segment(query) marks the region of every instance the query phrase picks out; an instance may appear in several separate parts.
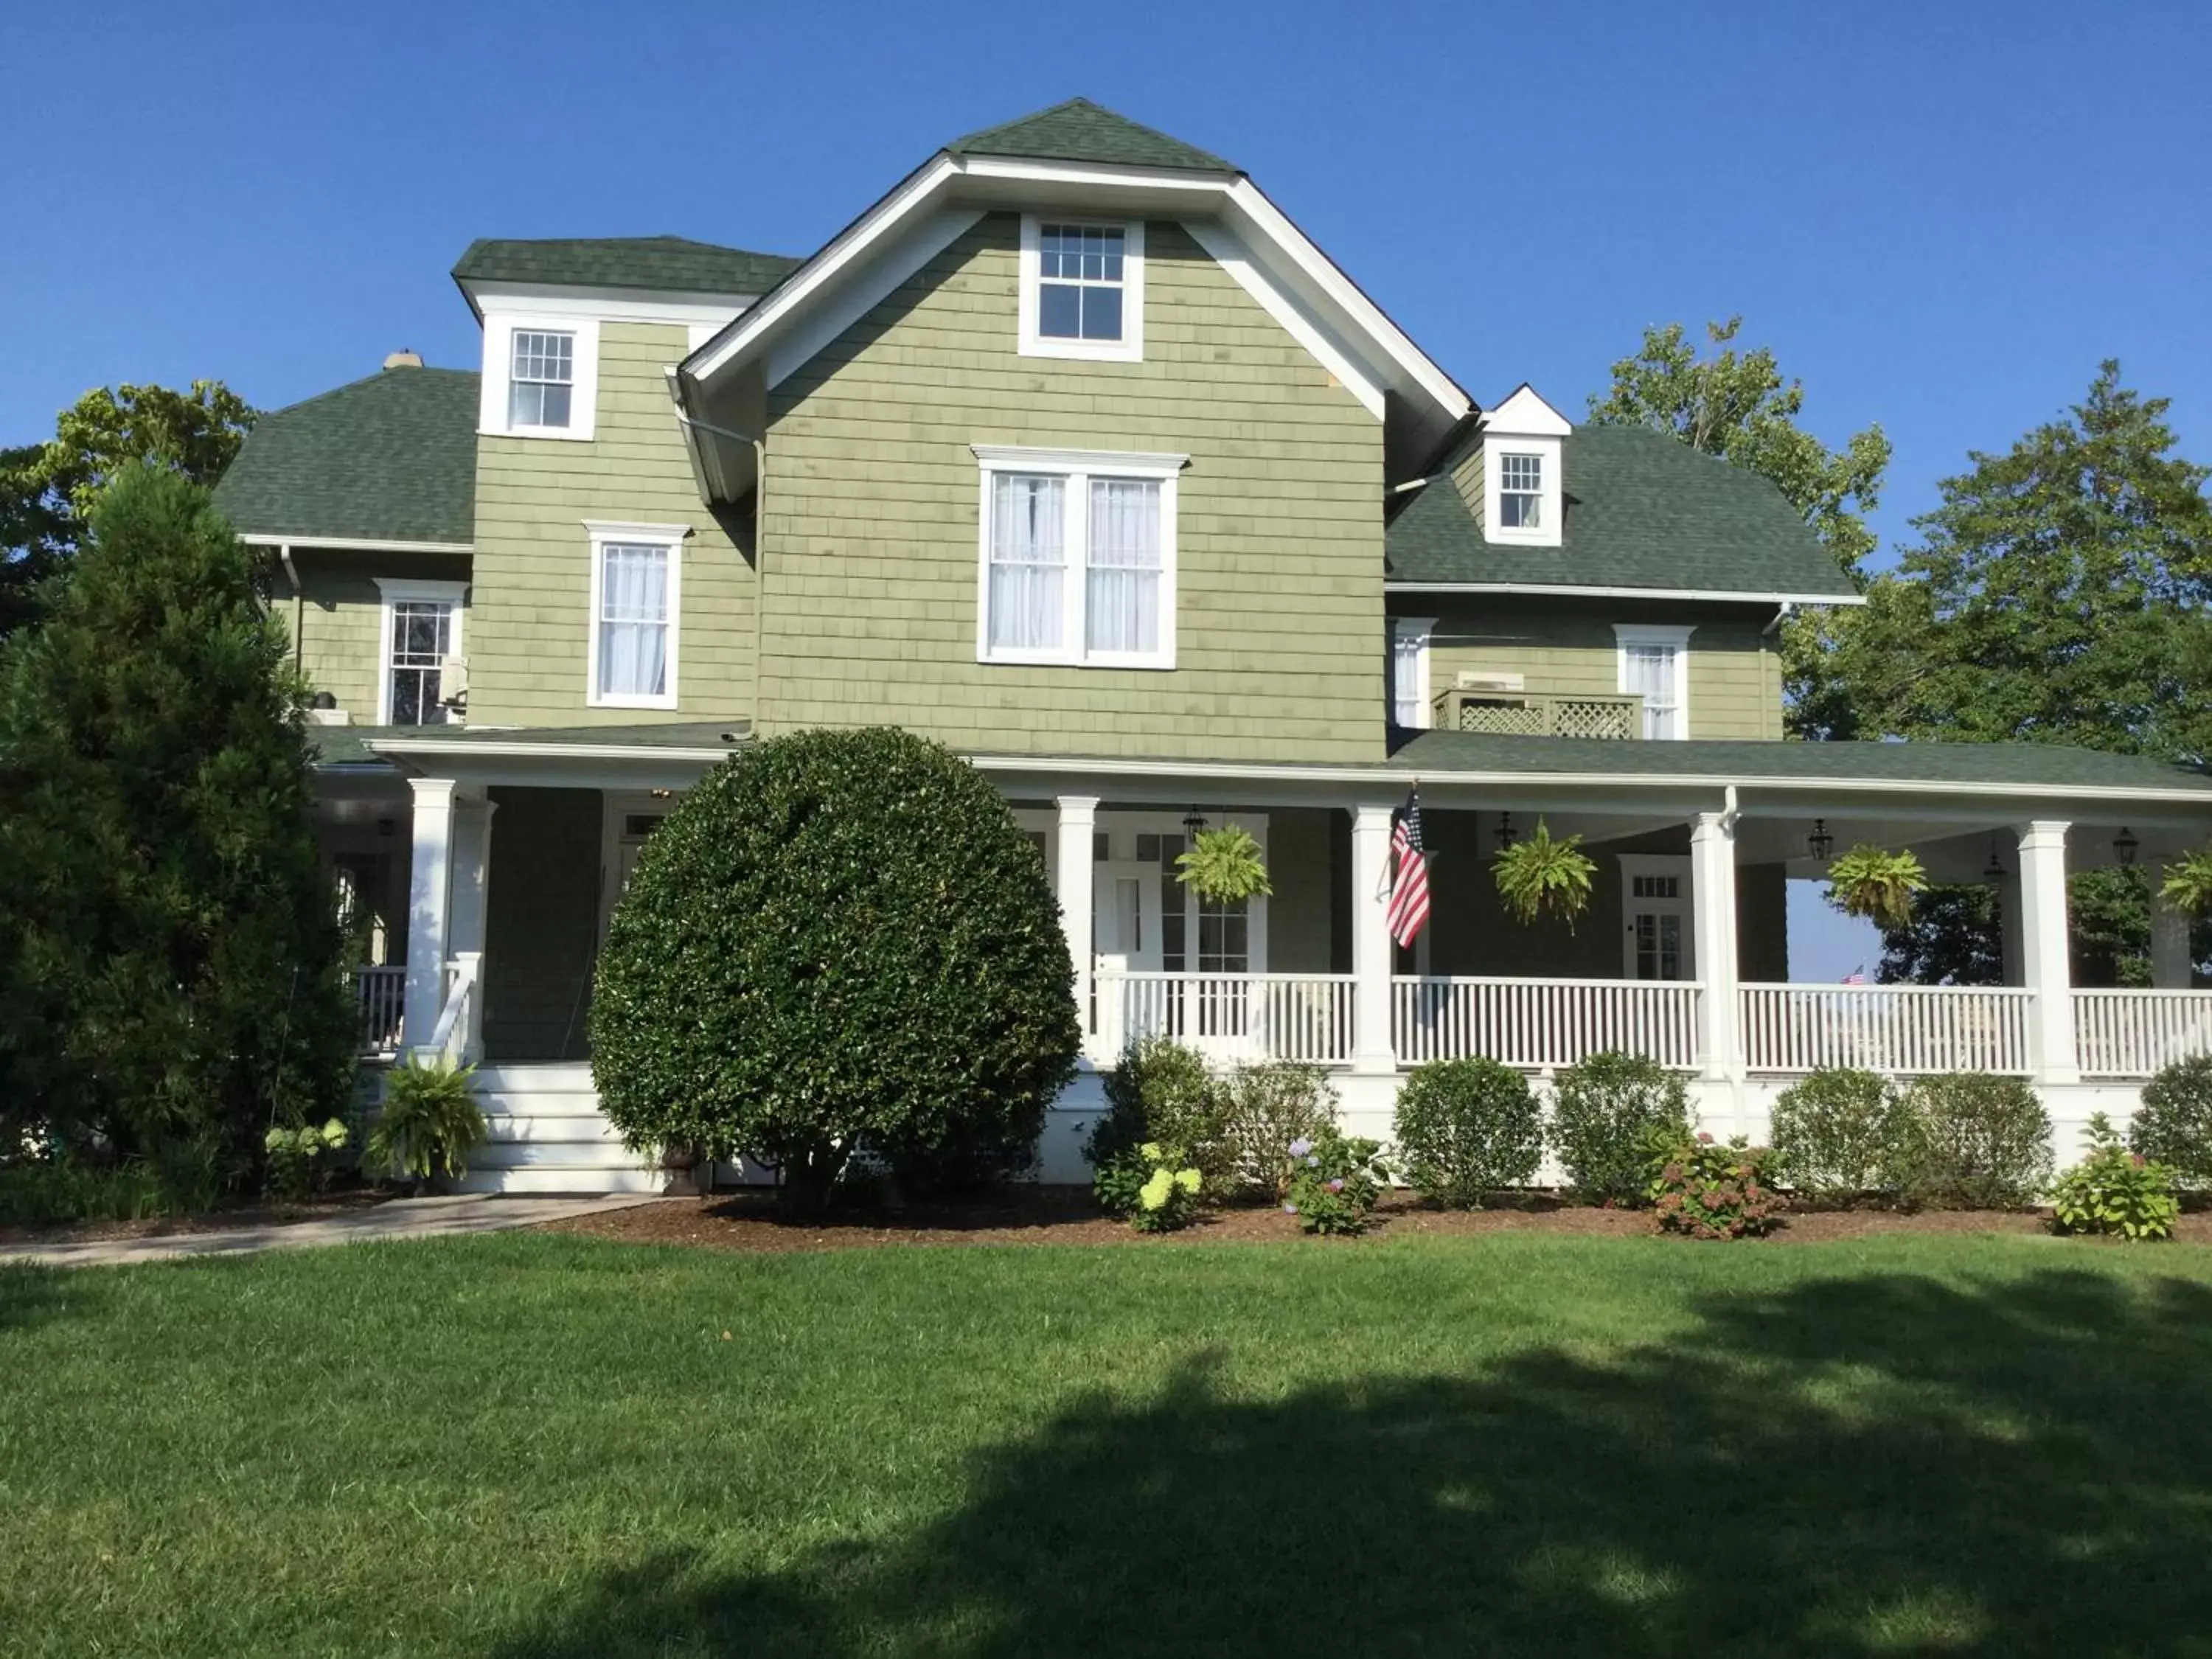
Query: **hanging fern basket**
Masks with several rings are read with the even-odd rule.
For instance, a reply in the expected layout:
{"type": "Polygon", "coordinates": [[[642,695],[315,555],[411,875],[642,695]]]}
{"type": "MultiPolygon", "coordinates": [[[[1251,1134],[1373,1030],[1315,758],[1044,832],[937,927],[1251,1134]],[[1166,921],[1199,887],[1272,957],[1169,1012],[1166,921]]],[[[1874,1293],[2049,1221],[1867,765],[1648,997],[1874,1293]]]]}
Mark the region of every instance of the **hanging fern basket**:
{"type": "Polygon", "coordinates": [[[2189,916],[2201,918],[2212,915],[2212,845],[2185,854],[2179,861],[2165,867],[2160,891],[2166,902],[2189,916]]]}
{"type": "Polygon", "coordinates": [[[1217,830],[1200,830],[1193,836],[1191,848],[1177,858],[1178,880],[1206,899],[1230,904],[1257,896],[1272,896],[1273,890],[1259,845],[1250,833],[1240,825],[1230,824],[1217,830]]]}
{"type": "Polygon", "coordinates": [[[1571,932],[1574,919],[1588,908],[1595,863],[1580,850],[1580,834],[1555,840],[1540,817],[1534,835],[1500,849],[1493,860],[1493,877],[1507,911],[1523,924],[1532,924],[1547,914],[1566,921],[1571,932]]]}
{"type": "Polygon", "coordinates": [[[1925,872],[1917,858],[1908,851],[1892,852],[1869,843],[1861,843],[1838,858],[1828,870],[1831,902],[1845,914],[1869,919],[1885,929],[1900,929],[1911,924],[1916,896],[1929,886],[1925,872]]]}

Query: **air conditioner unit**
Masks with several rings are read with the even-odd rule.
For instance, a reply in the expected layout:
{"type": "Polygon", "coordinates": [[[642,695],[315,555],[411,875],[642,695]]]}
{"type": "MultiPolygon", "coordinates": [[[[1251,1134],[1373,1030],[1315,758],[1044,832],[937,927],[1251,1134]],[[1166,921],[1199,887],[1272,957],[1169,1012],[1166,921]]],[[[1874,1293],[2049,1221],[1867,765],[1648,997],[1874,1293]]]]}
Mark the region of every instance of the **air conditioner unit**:
{"type": "Polygon", "coordinates": [[[349,725],[351,721],[350,712],[337,707],[322,708],[310,708],[307,713],[309,722],[315,725],[337,726],[349,725]]]}
{"type": "Polygon", "coordinates": [[[447,700],[465,696],[468,688],[468,659],[464,656],[447,656],[441,659],[439,665],[441,696],[447,700]]]}
{"type": "Polygon", "coordinates": [[[1456,690],[1503,692],[1520,692],[1525,690],[1524,676],[1519,673],[1474,671],[1460,671],[1455,677],[1455,685],[1456,690]]]}

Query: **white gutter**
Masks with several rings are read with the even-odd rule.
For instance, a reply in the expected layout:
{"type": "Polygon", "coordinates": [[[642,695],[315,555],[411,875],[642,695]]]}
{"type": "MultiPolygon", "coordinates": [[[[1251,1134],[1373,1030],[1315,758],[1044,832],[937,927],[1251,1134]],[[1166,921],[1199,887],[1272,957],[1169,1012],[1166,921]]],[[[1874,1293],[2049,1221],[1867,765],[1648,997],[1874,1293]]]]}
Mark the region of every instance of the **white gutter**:
{"type": "Polygon", "coordinates": [[[1425,582],[1385,580],[1385,592],[1454,594],[1500,594],[1534,593],[1580,597],[1717,601],[1799,605],[1863,605],[1868,602],[1863,595],[1813,595],[1740,590],[1674,589],[1525,582],[1425,582]]]}
{"type": "Polygon", "coordinates": [[[244,533],[239,538],[249,545],[265,547],[287,547],[313,550],[349,550],[415,553],[472,553],[474,544],[467,543],[395,540],[369,537],[244,533]]]}

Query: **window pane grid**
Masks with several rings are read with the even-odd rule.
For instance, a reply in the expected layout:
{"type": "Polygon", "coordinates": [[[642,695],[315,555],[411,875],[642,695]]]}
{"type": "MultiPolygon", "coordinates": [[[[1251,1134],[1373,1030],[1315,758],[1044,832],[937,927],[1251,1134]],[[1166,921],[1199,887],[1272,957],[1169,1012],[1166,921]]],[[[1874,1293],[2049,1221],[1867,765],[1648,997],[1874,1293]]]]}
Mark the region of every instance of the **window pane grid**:
{"type": "Polygon", "coordinates": [[[1543,457],[1531,453],[1501,453],[1499,459],[1499,514],[1503,527],[1540,529],[1543,482],[1543,457]]]}
{"type": "Polygon", "coordinates": [[[988,474],[984,501],[988,518],[983,629],[986,655],[1035,653],[1073,664],[1093,659],[1155,657],[1165,648],[1172,631],[1167,605],[1164,491],[1160,480],[1072,473],[1027,474],[994,471],[988,474]]]}
{"type": "Polygon", "coordinates": [[[435,601],[399,601],[392,605],[392,647],[386,670],[389,678],[391,724],[403,726],[447,723],[450,712],[443,706],[441,668],[443,659],[450,654],[452,605],[435,601]]]}
{"type": "Polygon", "coordinates": [[[1125,271],[1125,231],[1114,228],[1046,224],[1040,228],[1038,332],[1044,337],[1116,342],[1122,338],[1122,285],[1125,271]]]}
{"type": "Polygon", "coordinates": [[[574,377],[574,335],[564,332],[518,331],[513,337],[510,368],[510,425],[564,428],[569,423],[574,377]]]}
{"type": "Polygon", "coordinates": [[[1626,647],[1626,691],[1642,696],[1644,708],[1644,735],[1647,739],[1671,740],[1675,735],[1680,710],[1675,692],[1677,647],[1639,645],[1626,647]]]}

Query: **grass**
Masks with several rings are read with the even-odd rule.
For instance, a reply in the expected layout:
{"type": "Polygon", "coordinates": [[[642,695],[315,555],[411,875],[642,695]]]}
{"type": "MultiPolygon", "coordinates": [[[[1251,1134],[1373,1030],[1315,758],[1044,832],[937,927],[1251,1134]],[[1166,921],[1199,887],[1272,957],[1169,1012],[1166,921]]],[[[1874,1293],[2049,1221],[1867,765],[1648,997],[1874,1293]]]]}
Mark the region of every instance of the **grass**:
{"type": "Polygon", "coordinates": [[[1183,1248],[907,1249],[749,1257],[514,1235],[112,1270],[0,1273],[0,1645],[10,1655],[1268,1653],[2203,1653],[2212,1542],[2212,1251],[1970,1236],[1790,1249],[1534,1237],[1183,1248]]]}

